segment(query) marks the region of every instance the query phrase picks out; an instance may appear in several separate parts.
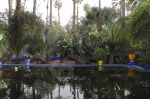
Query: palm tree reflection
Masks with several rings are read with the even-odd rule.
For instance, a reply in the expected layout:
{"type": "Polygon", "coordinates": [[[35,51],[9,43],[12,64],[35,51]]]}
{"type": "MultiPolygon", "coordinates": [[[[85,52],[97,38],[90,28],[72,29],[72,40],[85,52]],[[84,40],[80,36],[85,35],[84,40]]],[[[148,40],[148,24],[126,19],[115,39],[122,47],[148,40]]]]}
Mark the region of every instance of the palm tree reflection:
{"type": "Polygon", "coordinates": [[[97,68],[65,68],[39,68],[36,67],[32,68],[31,67],[32,71],[31,73],[26,73],[22,70],[17,71],[17,72],[12,71],[11,72],[9,68],[9,74],[6,70],[0,71],[0,77],[1,81],[0,86],[0,93],[4,93],[2,94],[4,95],[0,94],[0,97],[15,99],[21,98],[22,99],[61,99],[66,98],[64,91],[68,92],[69,91],[71,92],[66,94],[73,99],[82,99],[80,98],[87,99],[140,99],[139,97],[147,99],[150,97],[150,82],[149,75],[145,76],[145,74],[138,73],[138,72],[132,77],[128,76],[128,70],[126,69],[113,68],[109,69],[106,68],[104,72],[99,72],[98,73],[97,68]],[[4,86],[4,82],[7,86],[7,88],[2,88],[1,85],[4,86]]]}

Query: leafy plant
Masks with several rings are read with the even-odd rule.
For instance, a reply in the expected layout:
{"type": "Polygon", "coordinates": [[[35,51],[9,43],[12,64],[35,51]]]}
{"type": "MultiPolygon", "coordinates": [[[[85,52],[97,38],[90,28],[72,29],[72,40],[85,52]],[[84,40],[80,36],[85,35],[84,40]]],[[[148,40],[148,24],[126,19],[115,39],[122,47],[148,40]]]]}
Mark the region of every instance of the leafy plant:
{"type": "Polygon", "coordinates": [[[24,54],[24,56],[25,59],[30,59],[31,57],[32,56],[28,53],[24,54]]]}
{"type": "Polygon", "coordinates": [[[8,32],[6,33],[5,34],[6,37],[9,44],[10,49],[11,47],[12,53],[16,54],[17,58],[18,57],[21,51],[26,45],[30,43],[30,39],[31,39],[34,33],[39,33],[41,32],[42,34],[43,28],[43,23],[40,18],[33,14],[29,12],[25,12],[21,11],[17,14],[14,14],[10,19],[10,24],[8,28],[8,32]]]}
{"type": "Polygon", "coordinates": [[[149,40],[150,32],[150,27],[149,29],[150,23],[150,17],[149,19],[150,15],[150,3],[144,2],[140,4],[139,5],[133,12],[134,13],[131,13],[130,19],[129,21],[133,35],[136,39],[145,39],[149,40]]]}
{"type": "Polygon", "coordinates": [[[95,51],[94,56],[97,60],[106,60],[108,54],[103,48],[99,48],[95,51]]]}

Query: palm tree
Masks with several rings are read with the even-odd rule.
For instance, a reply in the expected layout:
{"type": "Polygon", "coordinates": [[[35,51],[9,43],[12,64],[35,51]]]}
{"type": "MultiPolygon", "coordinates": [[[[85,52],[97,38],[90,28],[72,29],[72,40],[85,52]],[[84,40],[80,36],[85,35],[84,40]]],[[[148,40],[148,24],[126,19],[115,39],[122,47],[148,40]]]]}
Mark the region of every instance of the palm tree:
{"type": "Polygon", "coordinates": [[[77,6],[77,16],[76,14],[77,18],[76,16],[77,22],[78,25],[79,23],[78,24],[79,16],[79,3],[80,5],[83,0],[76,0],[77,6]]]}
{"type": "Polygon", "coordinates": [[[135,7],[136,8],[141,2],[150,2],[149,0],[128,0],[127,4],[126,5],[128,11],[133,11],[135,7]]]}
{"type": "Polygon", "coordinates": [[[72,0],[73,2],[73,31],[75,36],[75,27],[76,21],[75,23],[76,15],[76,0],[72,0]]]}
{"type": "Polygon", "coordinates": [[[119,17],[124,17],[125,15],[126,7],[129,8],[126,6],[126,2],[125,1],[127,0],[118,0],[113,6],[112,8],[115,8],[119,6],[119,13],[118,11],[119,17]]]}
{"type": "Polygon", "coordinates": [[[33,3],[33,14],[36,14],[36,12],[37,0],[34,0],[33,3]]]}
{"type": "Polygon", "coordinates": [[[89,4],[85,4],[84,7],[84,11],[87,12],[85,13],[90,12],[91,8],[89,4]]]}
{"type": "Polygon", "coordinates": [[[49,12],[49,0],[47,0],[47,6],[46,7],[47,11],[46,24],[47,25],[48,25],[48,21],[49,17],[48,19],[49,14],[48,10],[49,12]]]}
{"type": "Polygon", "coordinates": [[[101,32],[104,26],[105,26],[113,22],[116,17],[116,13],[113,9],[109,8],[104,8],[99,10],[99,8],[94,7],[90,10],[92,11],[87,12],[86,19],[87,23],[86,21],[87,24],[96,25],[98,32],[101,32]]]}
{"type": "Polygon", "coordinates": [[[99,11],[101,8],[101,0],[99,0],[99,11]]]}
{"type": "Polygon", "coordinates": [[[57,8],[58,12],[58,21],[60,25],[60,9],[62,6],[62,2],[60,0],[56,0],[55,3],[55,8],[57,8]]]}
{"type": "Polygon", "coordinates": [[[49,24],[51,28],[52,24],[52,10],[53,6],[52,8],[53,2],[53,0],[50,0],[50,15],[49,24]]]}
{"type": "Polygon", "coordinates": [[[12,14],[12,4],[13,0],[8,0],[9,10],[9,20],[12,14]]]}
{"type": "Polygon", "coordinates": [[[121,0],[120,2],[121,10],[120,8],[121,12],[121,17],[125,17],[125,9],[126,11],[125,6],[126,8],[125,4],[126,6],[125,0],[121,0]]]}
{"type": "Polygon", "coordinates": [[[15,13],[19,13],[17,12],[21,11],[21,0],[16,0],[16,8],[15,13]]]}
{"type": "Polygon", "coordinates": [[[109,26],[105,29],[101,35],[102,36],[105,43],[107,47],[108,48],[106,48],[109,53],[110,57],[109,58],[109,63],[110,63],[112,64],[114,59],[114,55],[119,54],[123,48],[126,49],[123,47],[127,47],[128,43],[128,38],[129,38],[127,33],[125,32],[121,26],[115,25],[111,25],[109,26]]]}

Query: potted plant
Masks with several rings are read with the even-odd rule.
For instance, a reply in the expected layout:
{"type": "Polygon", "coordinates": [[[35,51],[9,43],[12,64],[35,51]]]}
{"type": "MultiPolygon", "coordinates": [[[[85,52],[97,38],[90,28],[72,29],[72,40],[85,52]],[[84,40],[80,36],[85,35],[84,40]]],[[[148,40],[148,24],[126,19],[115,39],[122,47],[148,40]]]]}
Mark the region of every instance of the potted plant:
{"type": "Polygon", "coordinates": [[[100,60],[101,60],[105,61],[107,57],[108,53],[102,48],[99,48],[95,51],[94,55],[95,59],[100,60]]]}
{"type": "Polygon", "coordinates": [[[27,52],[24,56],[25,60],[25,64],[28,65],[30,64],[30,59],[31,61],[30,57],[31,59],[31,55],[28,53],[27,52]]]}
{"type": "Polygon", "coordinates": [[[129,58],[130,62],[134,62],[135,58],[135,56],[134,49],[131,49],[129,54],[129,58]]]}
{"type": "Polygon", "coordinates": [[[94,56],[97,61],[98,59],[99,71],[102,71],[104,67],[103,66],[103,61],[105,61],[107,57],[108,53],[102,48],[99,48],[95,51],[94,56]]]}
{"type": "Polygon", "coordinates": [[[135,57],[134,49],[132,47],[128,56],[129,57],[129,61],[130,61],[128,64],[129,66],[134,65],[136,65],[135,61],[134,63],[135,57]]]}

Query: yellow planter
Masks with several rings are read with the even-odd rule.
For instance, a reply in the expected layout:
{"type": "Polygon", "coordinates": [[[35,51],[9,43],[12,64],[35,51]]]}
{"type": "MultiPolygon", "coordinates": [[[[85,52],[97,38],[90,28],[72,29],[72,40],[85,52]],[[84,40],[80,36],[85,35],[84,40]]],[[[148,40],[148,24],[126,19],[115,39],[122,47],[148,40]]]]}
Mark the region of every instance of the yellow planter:
{"type": "Polygon", "coordinates": [[[104,71],[103,60],[98,60],[98,71],[103,71],[103,69],[104,71]]]}
{"type": "Polygon", "coordinates": [[[135,54],[134,53],[130,53],[132,54],[129,54],[129,58],[130,62],[134,62],[135,58],[135,54]]]}
{"type": "Polygon", "coordinates": [[[98,65],[103,65],[103,61],[102,60],[98,60],[98,65]]]}

